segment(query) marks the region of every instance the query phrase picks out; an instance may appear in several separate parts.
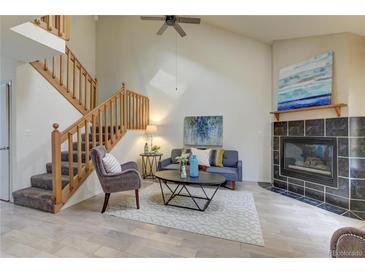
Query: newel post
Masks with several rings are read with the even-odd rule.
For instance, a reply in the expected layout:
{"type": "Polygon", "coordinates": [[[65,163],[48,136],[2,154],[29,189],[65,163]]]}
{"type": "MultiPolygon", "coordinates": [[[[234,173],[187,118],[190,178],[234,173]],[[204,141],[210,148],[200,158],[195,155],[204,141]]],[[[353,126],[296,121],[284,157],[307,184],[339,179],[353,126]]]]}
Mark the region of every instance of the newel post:
{"type": "Polygon", "coordinates": [[[58,129],[59,125],[55,122],[53,125],[54,130],[52,132],[52,177],[53,187],[54,205],[55,207],[60,204],[62,203],[62,195],[61,174],[61,134],[58,129]]]}

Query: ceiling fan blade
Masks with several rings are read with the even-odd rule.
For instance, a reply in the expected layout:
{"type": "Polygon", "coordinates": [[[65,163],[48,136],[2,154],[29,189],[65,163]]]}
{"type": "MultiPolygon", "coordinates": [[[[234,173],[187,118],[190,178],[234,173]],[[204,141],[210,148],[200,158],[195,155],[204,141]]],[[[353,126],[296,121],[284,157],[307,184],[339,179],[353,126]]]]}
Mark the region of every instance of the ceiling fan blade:
{"type": "Polygon", "coordinates": [[[178,17],[177,20],[179,23],[187,23],[196,24],[200,24],[201,20],[200,18],[184,17],[178,17]]]}
{"type": "Polygon", "coordinates": [[[182,28],[179,24],[176,23],[173,25],[175,29],[180,35],[182,37],[186,36],[186,34],[182,28]]]}
{"type": "Polygon", "coordinates": [[[165,16],[141,16],[140,18],[143,20],[156,20],[163,21],[165,20],[165,16]]]}
{"type": "Polygon", "coordinates": [[[168,26],[167,23],[164,23],[159,30],[158,29],[157,35],[162,35],[166,30],[168,26]]]}

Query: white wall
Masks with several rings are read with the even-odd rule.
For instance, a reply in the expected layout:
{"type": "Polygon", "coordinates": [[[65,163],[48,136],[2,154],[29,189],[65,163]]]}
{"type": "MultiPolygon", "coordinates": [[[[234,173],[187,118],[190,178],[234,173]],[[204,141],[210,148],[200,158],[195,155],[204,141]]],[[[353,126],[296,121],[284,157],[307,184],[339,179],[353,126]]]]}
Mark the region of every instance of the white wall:
{"type": "Polygon", "coordinates": [[[46,172],[46,163],[51,161],[51,140],[52,124],[56,122],[60,125],[60,130],[64,129],[81,117],[81,114],[57,91],[29,64],[18,65],[16,71],[16,143],[17,150],[16,153],[16,179],[13,185],[13,190],[15,190],[30,186],[30,176],[46,172]]]}
{"type": "MultiPolygon", "coordinates": [[[[317,36],[303,38],[274,41],[272,48],[273,48],[273,100],[272,105],[273,109],[277,109],[277,94],[279,74],[280,69],[290,65],[298,63],[314,56],[332,49],[334,52],[334,72],[333,103],[345,103],[349,106],[343,109],[343,116],[360,116],[365,114],[365,109],[364,105],[365,97],[365,38],[360,36],[348,33],[337,34],[317,36]]],[[[293,113],[281,115],[282,119],[287,120],[309,119],[337,117],[336,112],[332,109],[320,110],[314,111],[293,113]]]]}
{"type": "Polygon", "coordinates": [[[99,81],[101,102],[118,89],[123,81],[127,80],[127,86],[149,96],[151,104],[151,122],[159,125],[158,136],[154,143],[160,145],[166,157],[170,154],[171,148],[183,146],[183,121],[185,116],[200,115],[224,115],[224,149],[237,149],[243,162],[244,180],[270,180],[270,128],[271,92],[271,48],[267,45],[205,24],[197,25],[184,24],[183,26],[188,35],[184,38],[177,37],[174,29],[168,29],[162,37],[155,34],[162,23],[142,21],[138,17],[126,16],[121,17],[101,16],[97,24],[97,73],[99,81]],[[176,38],[178,47],[177,72],[178,77],[176,81],[176,38]],[[177,80],[178,92],[174,89],[177,80]]]}

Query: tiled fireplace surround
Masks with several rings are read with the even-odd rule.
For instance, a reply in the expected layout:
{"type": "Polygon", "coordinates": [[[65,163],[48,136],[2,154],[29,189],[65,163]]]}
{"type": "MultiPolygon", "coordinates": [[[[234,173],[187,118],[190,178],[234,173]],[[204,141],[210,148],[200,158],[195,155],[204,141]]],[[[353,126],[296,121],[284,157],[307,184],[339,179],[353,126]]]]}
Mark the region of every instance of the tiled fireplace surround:
{"type": "Polygon", "coordinates": [[[273,138],[272,142],[273,156],[272,162],[273,168],[272,190],[282,194],[342,215],[360,219],[365,219],[365,117],[348,117],[344,118],[337,118],[306,120],[273,122],[273,138]],[[280,140],[283,136],[300,137],[306,136],[315,137],[335,137],[337,140],[337,164],[338,188],[329,187],[295,178],[282,176],[280,173],[280,140]]]}

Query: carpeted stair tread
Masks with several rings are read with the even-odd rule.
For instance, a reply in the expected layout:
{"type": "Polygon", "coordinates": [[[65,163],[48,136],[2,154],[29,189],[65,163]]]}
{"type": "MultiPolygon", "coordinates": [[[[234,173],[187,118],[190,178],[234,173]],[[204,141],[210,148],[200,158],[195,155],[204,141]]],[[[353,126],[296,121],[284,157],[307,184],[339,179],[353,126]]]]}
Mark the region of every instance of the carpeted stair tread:
{"type": "MultiPolygon", "coordinates": [[[[50,173],[45,173],[41,174],[35,175],[31,177],[31,186],[47,190],[53,190],[52,179],[52,174],[50,173]]],[[[69,176],[63,175],[61,176],[62,184],[62,188],[64,188],[69,182],[69,176]]]]}
{"type": "Polygon", "coordinates": [[[43,211],[52,212],[54,208],[53,203],[52,191],[34,187],[28,187],[30,188],[21,189],[13,192],[14,204],[27,207],[38,209],[43,211]]]}
{"type": "MultiPolygon", "coordinates": [[[[69,162],[63,161],[61,163],[61,174],[64,175],[69,175],[69,162]]],[[[46,166],[47,173],[52,173],[52,163],[47,163],[46,166]]],[[[78,163],[76,162],[74,162],[73,165],[74,171],[74,175],[77,175],[78,171],[77,170],[78,163]]],[[[84,163],[82,166],[84,167],[84,163]]]]}
{"type": "MultiPolygon", "coordinates": [[[[67,151],[62,151],[61,154],[61,161],[69,161],[69,152],[67,151]]],[[[78,161],[78,154],[77,150],[75,151],[73,151],[73,161],[76,162],[78,161]]],[[[85,157],[86,159],[85,155],[86,155],[85,151],[82,151],[81,154],[82,162],[85,162],[85,157]]],[[[90,155],[89,158],[90,159],[91,159],[90,155]]]]}
{"type": "MultiPolygon", "coordinates": [[[[81,147],[82,151],[85,151],[86,149],[86,142],[82,141],[81,143],[81,147]]],[[[74,151],[77,151],[78,147],[78,143],[76,141],[75,143],[74,141],[73,146],[74,151]]],[[[91,150],[92,146],[92,142],[90,139],[89,144],[89,150],[91,150]]]]}

